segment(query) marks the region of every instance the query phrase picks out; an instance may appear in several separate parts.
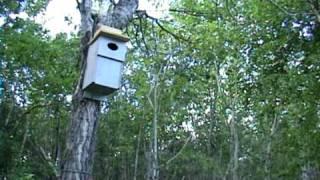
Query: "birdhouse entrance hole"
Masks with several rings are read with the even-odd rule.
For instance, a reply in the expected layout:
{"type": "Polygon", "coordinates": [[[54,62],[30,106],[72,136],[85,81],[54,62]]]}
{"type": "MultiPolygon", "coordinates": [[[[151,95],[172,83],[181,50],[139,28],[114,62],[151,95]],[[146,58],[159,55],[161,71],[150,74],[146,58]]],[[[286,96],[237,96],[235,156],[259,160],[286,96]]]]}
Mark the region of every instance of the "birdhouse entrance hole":
{"type": "Polygon", "coordinates": [[[108,48],[114,51],[116,51],[118,48],[117,44],[113,43],[108,43],[108,48]]]}

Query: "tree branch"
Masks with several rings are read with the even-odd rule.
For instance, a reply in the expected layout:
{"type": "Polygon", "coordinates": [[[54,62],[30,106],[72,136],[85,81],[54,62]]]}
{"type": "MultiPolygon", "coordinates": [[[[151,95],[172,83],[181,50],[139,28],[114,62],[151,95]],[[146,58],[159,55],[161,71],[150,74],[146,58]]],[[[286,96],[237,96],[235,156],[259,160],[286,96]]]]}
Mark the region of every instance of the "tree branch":
{"type": "Polygon", "coordinates": [[[139,24],[140,22],[139,29],[142,34],[142,41],[144,44],[146,51],[148,57],[150,57],[150,53],[151,54],[149,50],[149,48],[146,42],[145,38],[144,34],[145,36],[145,32],[143,31],[142,24],[142,20],[143,19],[139,18],[139,24]]]}
{"type": "Polygon", "coordinates": [[[121,29],[125,28],[130,21],[132,20],[134,12],[135,12],[138,7],[138,0],[119,0],[119,2],[113,7],[111,12],[108,13],[110,14],[104,14],[100,15],[100,20],[99,24],[101,24],[109,26],[116,28],[121,29]]]}
{"type": "Polygon", "coordinates": [[[317,1],[315,1],[307,0],[308,3],[311,7],[311,9],[314,14],[317,18],[318,23],[320,23],[320,18],[319,7],[317,6],[319,6],[317,1]]]}
{"type": "Polygon", "coordinates": [[[191,134],[187,139],[182,147],[176,155],[175,155],[167,161],[165,165],[168,165],[170,163],[180,155],[187,145],[191,138],[191,134]]]}
{"type": "Polygon", "coordinates": [[[79,0],[75,0],[77,4],[77,9],[81,10],[80,9],[81,4],[79,0]]]}
{"type": "Polygon", "coordinates": [[[182,13],[182,14],[198,17],[203,17],[208,18],[209,14],[210,13],[206,13],[195,11],[183,9],[169,9],[170,12],[182,13]]]}
{"type": "Polygon", "coordinates": [[[49,166],[56,177],[59,177],[59,173],[56,166],[52,163],[51,159],[47,154],[43,148],[35,141],[35,139],[32,140],[31,138],[27,138],[27,139],[31,144],[36,151],[39,152],[40,156],[43,160],[43,161],[47,163],[48,167],[49,166]]]}
{"type": "Polygon", "coordinates": [[[272,0],[268,0],[268,1],[283,12],[288,15],[291,16],[295,17],[296,15],[297,14],[293,13],[290,12],[286,9],[282,7],[272,0]]]}
{"type": "Polygon", "coordinates": [[[161,29],[166,32],[172,36],[176,39],[178,40],[182,40],[188,42],[189,42],[189,40],[181,36],[179,36],[165,28],[159,21],[160,20],[147,14],[148,13],[144,10],[140,11],[142,10],[139,10],[135,12],[139,15],[138,16],[142,17],[140,16],[145,16],[145,17],[150,19],[156,23],[160,28],[161,29]]]}
{"type": "Polygon", "coordinates": [[[173,33],[160,24],[161,23],[157,20],[155,20],[156,23],[161,29],[169,34],[175,38],[179,40],[180,39],[184,41],[190,42],[188,40],[183,37],[177,35],[173,33]]]}

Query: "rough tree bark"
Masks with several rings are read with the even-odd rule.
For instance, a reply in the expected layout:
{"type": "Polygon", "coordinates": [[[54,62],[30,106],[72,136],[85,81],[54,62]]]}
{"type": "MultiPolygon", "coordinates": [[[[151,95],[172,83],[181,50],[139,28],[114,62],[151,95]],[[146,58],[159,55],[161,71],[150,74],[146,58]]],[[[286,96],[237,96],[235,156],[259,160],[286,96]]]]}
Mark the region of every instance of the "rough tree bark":
{"type": "Polygon", "coordinates": [[[92,179],[92,172],[94,155],[96,140],[96,134],[100,109],[100,103],[97,101],[84,98],[82,88],[81,90],[84,73],[86,66],[86,62],[88,47],[87,45],[95,31],[99,25],[106,25],[120,29],[122,29],[127,26],[138,6],[138,0],[119,0],[117,4],[110,4],[111,6],[103,11],[103,14],[99,14],[97,19],[92,19],[92,0],[82,0],[81,2],[77,1],[81,17],[81,21],[80,32],[82,37],[80,47],[80,75],[73,98],[73,107],[66,145],[66,149],[64,155],[64,161],[61,168],[61,179],[68,180],[81,180],[92,179]]]}

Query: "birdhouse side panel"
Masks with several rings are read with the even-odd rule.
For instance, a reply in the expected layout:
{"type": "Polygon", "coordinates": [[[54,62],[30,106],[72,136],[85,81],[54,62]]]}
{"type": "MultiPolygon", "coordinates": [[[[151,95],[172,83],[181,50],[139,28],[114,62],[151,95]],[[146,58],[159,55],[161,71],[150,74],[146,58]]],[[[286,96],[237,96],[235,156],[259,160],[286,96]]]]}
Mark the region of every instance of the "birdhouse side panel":
{"type": "Polygon", "coordinates": [[[105,87],[115,89],[119,89],[121,84],[121,73],[123,65],[121,62],[106,58],[100,57],[99,56],[97,60],[96,75],[96,79],[95,83],[105,87]]]}
{"type": "Polygon", "coordinates": [[[87,58],[86,66],[85,75],[83,83],[83,89],[87,88],[88,86],[94,82],[96,77],[95,76],[96,67],[97,51],[98,50],[97,46],[97,42],[94,42],[89,48],[87,58]]]}
{"type": "Polygon", "coordinates": [[[118,40],[106,37],[99,37],[96,42],[98,42],[98,55],[101,56],[110,58],[115,59],[120,61],[124,61],[126,56],[127,48],[126,43],[118,40]]]}

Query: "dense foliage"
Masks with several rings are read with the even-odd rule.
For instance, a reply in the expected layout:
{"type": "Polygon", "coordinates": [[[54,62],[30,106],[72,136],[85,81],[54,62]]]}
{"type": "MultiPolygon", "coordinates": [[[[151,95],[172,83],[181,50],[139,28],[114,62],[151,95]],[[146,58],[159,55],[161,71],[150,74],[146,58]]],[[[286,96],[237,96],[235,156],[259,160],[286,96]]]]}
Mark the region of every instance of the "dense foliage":
{"type": "MultiPolygon", "coordinates": [[[[138,11],[134,20],[126,29],[126,33],[131,37],[131,46],[124,71],[123,86],[118,92],[109,97],[109,101],[101,106],[103,114],[99,123],[98,138],[94,168],[94,179],[145,179],[152,163],[156,161],[160,179],[320,179],[320,173],[320,60],[320,3],[316,0],[242,0],[238,1],[230,0],[180,0],[172,3],[169,17],[157,19],[142,11],[138,11]]],[[[69,121],[70,103],[67,98],[72,94],[77,76],[78,37],[61,34],[51,38],[46,30],[31,19],[46,6],[47,1],[33,1],[1,1],[0,15],[4,22],[0,30],[0,75],[2,92],[0,98],[0,178],[13,179],[50,179],[58,176],[61,163],[64,159],[63,151],[65,144],[66,127],[69,121]],[[17,14],[23,11],[29,15],[28,19],[13,18],[12,14],[17,14]]]]}

